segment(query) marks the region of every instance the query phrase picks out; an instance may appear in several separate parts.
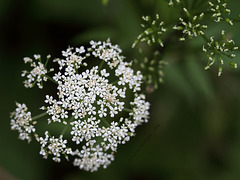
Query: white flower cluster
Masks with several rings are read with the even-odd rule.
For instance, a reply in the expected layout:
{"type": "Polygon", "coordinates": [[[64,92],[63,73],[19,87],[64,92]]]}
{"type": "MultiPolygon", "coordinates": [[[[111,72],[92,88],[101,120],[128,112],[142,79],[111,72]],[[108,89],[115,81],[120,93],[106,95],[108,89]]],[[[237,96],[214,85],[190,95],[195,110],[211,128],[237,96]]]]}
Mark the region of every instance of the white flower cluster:
{"type": "MultiPolygon", "coordinates": [[[[86,50],[82,47],[78,49],[68,48],[67,51],[63,51],[63,55],[66,59],[60,59],[56,60],[60,66],[60,70],[64,69],[64,72],[57,72],[52,78],[58,83],[58,101],[51,96],[47,95],[45,102],[49,104],[46,108],[49,115],[50,115],[49,122],[62,122],[66,124],[70,112],[73,119],[70,123],[72,127],[71,133],[72,137],[72,141],[83,146],[83,150],[75,151],[71,154],[78,156],[74,161],[74,165],[78,166],[82,169],[94,171],[98,169],[101,165],[105,168],[114,158],[113,153],[117,151],[117,146],[126,142],[134,135],[135,129],[139,124],[147,121],[149,115],[148,110],[150,105],[145,100],[145,96],[137,93],[140,89],[142,74],[138,71],[135,75],[130,63],[123,62],[124,58],[121,54],[121,50],[117,45],[112,45],[109,41],[105,42],[98,42],[90,41],[91,47],[86,50]],[[95,66],[80,73],[78,71],[85,59],[91,55],[99,59],[96,61],[102,62],[102,67],[95,66]],[[118,120],[114,117],[129,106],[133,106],[129,114],[129,118],[125,119],[122,118],[118,120]],[[136,98],[129,105],[125,105],[126,91],[128,89],[132,90],[136,98]],[[109,81],[110,74],[115,77],[113,82],[109,81]],[[115,118],[109,122],[108,122],[110,118],[115,118]]],[[[85,66],[88,64],[84,62],[85,66]]]]}
{"type": "Polygon", "coordinates": [[[204,34],[203,30],[206,29],[207,29],[207,25],[203,25],[198,22],[201,21],[204,15],[204,13],[202,13],[198,16],[196,16],[196,15],[191,18],[189,17],[191,17],[188,10],[185,8],[183,8],[184,13],[185,12],[189,19],[185,22],[183,18],[179,18],[180,22],[180,25],[175,25],[173,28],[173,29],[182,31],[183,35],[184,34],[179,40],[181,41],[185,41],[186,39],[186,37],[191,38],[199,36],[204,34]]]}
{"type": "Polygon", "coordinates": [[[78,156],[74,161],[74,165],[79,167],[81,169],[95,171],[102,165],[105,169],[109,165],[114,158],[114,152],[116,152],[119,144],[123,144],[131,139],[129,138],[134,135],[135,129],[137,125],[133,120],[125,119],[121,118],[118,123],[113,121],[110,125],[100,126],[100,121],[94,122],[92,118],[91,118],[86,121],[82,122],[80,120],[72,122],[73,128],[71,132],[73,136],[73,141],[76,141],[77,144],[84,140],[87,142],[83,146],[81,151],[77,151],[73,154],[78,156]]]}
{"type": "Polygon", "coordinates": [[[164,26],[164,22],[159,20],[161,19],[160,18],[158,14],[156,14],[155,19],[151,20],[153,19],[149,16],[143,16],[142,18],[145,22],[147,24],[141,24],[141,26],[145,29],[137,38],[132,46],[133,48],[140,42],[146,42],[150,45],[155,43],[157,42],[162,48],[164,45],[162,39],[162,34],[166,32],[167,29],[164,26]]]}
{"type": "Polygon", "coordinates": [[[11,121],[11,129],[13,130],[17,130],[19,133],[19,139],[23,140],[27,139],[29,143],[31,140],[31,133],[35,132],[35,130],[36,130],[34,126],[35,122],[32,121],[31,112],[29,112],[27,106],[24,104],[16,103],[17,108],[16,108],[14,112],[12,112],[10,117],[12,118],[11,121]]]}
{"type": "Polygon", "coordinates": [[[112,45],[109,40],[107,42],[103,42],[99,41],[98,42],[92,41],[90,41],[91,48],[88,49],[88,51],[92,52],[92,54],[93,56],[98,58],[102,60],[107,63],[107,64],[111,69],[116,67],[124,58],[121,54],[122,50],[117,46],[119,45],[112,45]]]}
{"type": "Polygon", "coordinates": [[[67,124],[65,120],[64,119],[68,118],[68,111],[64,110],[61,106],[62,103],[52,98],[54,97],[47,95],[46,94],[46,98],[45,103],[47,103],[51,105],[47,107],[48,108],[42,107],[40,108],[44,110],[46,109],[48,114],[52,117],[50,118],[48,118],[48,123],[55,122],[64,122],[62,123],[67,124]]]}
{"type": "MultiPolygon", "coordinates": [[[[42,81],[47,81],[47,77],[45,75],[48,73],[47,70],[44,65],[41,61],[41,56],[39,55],[34,55],[34,60],[28,57],[25,57],[24,60],[25,63],[30,63],[30,66],[34,68],[29,72],[25,70],[22,73],[22,77],[27,77],[27,80],[24,81],[24,86],[27,88],[32,88],[36,83],[39,88],[43,88],[42,81]],[[35,62],[36,61],[38,62],[35,62]]],[[[50,58],[49,56],[48,58],[50,58]]]]}
{"type": "MultiPolygon", "coordinates": [[[[88,171],[95,171],[102,166],[105,168],[114,160],[114,154],[117,150],[118,145],[126,143],[135,133],[136,126],[148,121],[150,104],[146,100],[144,95],[140,93],[141,89],[141,83],[143,77],[139,70],[135,73],[131,67],[131,63],[124,62],[124,58],[121,54],[121,49],[116,45],[112,45],[109,40],[105,42],[100,42],[91,41],[89,48],[85,49],[83,46],[79,48],[69,48],[62,52],[64,59],[55,59],[59,66],[59,71],[54,74],[50,80],[57,84],[57,96],[46,95],[45,100],[46,105],[40,109],[46,111],[45,115],[48,115],[48,123],[62,123],[65,127],[60,136],[56,138],[47,131],[45,133],[45,137],[41,137],[33,131],[36,139],[41,145],[40,153],[45,158],[52,154],[54,161],[60,162],[63,154],[68,160],[68,155],[73,156],[73,165],[88,171]],[[68,141],[63,137],[66,132],[69,133],[72,142],[70,146],[68,141]],[[88,64],[92,58],[97,65],[88,68],[88,64]],[[122,117],[121,113],[126,115],[126,117],[122,117]],[[65,128],[69,128],[68,132],[65,128]]],[[[31,118],[26,119],[25,111],[21,111],[17,114],[17,118],[22,117],[30,122],[31,118]]]]}
{"type": "Polygon", "coordinates": [[[148,122],[149,112],[148,112],[150,104],[149,103],[145,101],[145,95],[141,94],[137,96],[136,96],[133,102],[129,103],[133,106],[133,111],[129,114],[132,115],[134,120],[135,120],[136,124],[138,125],[144,122],[148,122]]]}
{"type": "MultiPolygon", "coordinates": [[[[217,41],[213,38],[215,37],[210,37],[209,41],[208,41],[207,45],[203,46],[203,50],[206,54],[207,57],[209,61],[208,65],[204,68],[207,69],[208,69],[217,61],[220,63],[218,75],[220,76],[222,72],[222,66],[224,63],[222,56],[225,56],[229,58],[233,58],[237,55],[234,54],[234,51],[238,50],[238,46],[235,46],[235,44],[233,40],[226,39],[225,31],[223,30],[221,34],[222,38],[221,37],[221,41],[217,41]]],[[[237,63],[234,62],[230,62],[230,66],[233,68],[237,68],[237,63]]]]}
{"type": "Polygon", "coordinates": [[[74,166],[78,166],[81,169],[83,169],[87,171],[97,171],[98,169],[101,165],[105,168],[114,160],[114,155],[112,154],[105,153],[103,152],[103,148],[98,145],[95,147],[90,147],[83,146],[81,151],[80,152],[78,151],[74,153],[80,158],[75,158],[73,164],[74,166]]]}
{"type": "Polygon", "coordinates": [[[62,153],[64,155],[66,156],[64,157],[68,159],[68,154],[72,154],[72,152],[71,148],[66,148],[67,140],[63,140],[63,136],[61,134],[59,138],[56,138],[53,136],[50,137],[50,135],[48,131],[46,131],[45,134],[45,138],[42,137],[38,138],[37,139],[41,145],[41,147],[40,154],[43,155],[44,158],[47,159],[48,155],[51,154],[55,157],[51,158],[56,162],[60,162],[61,160],[60,158],[62,153]]]}
{"type": "Polygon", "coordinates": [[[210,1],[208,1],[209,9],[209,10],[212,14],[211,18],[212,17],[213,18],[215,22],[219,22],[225,20],[228,24],[233,25],[233,23],[231,19],[227,18],[224,17],[224,13],[225,14],[229,15],[231,12],[231,10],[227,8],[227,3],[220,0],[216,0],[216,2],[214,3],[210,1]]]}

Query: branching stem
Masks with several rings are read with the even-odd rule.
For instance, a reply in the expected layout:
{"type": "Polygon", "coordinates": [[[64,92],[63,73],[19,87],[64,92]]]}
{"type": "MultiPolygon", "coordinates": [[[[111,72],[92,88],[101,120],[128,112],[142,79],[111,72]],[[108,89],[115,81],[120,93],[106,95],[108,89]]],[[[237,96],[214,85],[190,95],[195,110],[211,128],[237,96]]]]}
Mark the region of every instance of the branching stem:
{"type": "Polygon", "coordinates": [[[45,74],[44,76],[49,80],[56,84],[57,85],[59,84],[51,77],[45,74]]]}
{"type": "Polygon", "coordinates": [[[42,113],[33,117],[32,120],[34,120],[38,119],[47,115],[47,112],[43,112],[45,113],[42,113]]]}
{"type": "Polygon", "coordinates": [[[124,108],[123,110],[127,112],[133,112],[133,110],[132,109],[124,108]]]}

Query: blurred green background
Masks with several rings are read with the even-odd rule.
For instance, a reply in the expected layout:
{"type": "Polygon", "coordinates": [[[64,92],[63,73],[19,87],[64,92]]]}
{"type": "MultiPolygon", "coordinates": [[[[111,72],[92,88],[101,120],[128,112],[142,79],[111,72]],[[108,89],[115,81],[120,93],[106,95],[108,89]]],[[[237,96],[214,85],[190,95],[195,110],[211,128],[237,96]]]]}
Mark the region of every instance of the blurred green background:
{"type": "MultiPolygon", "coordinates": [[[[19,140],[17,132],[11,131],[9,113],[15,109],[15,101],[26,103],[33,114],[39,113],[38,107],[43,105],[45,91],[36,88],[30,89],[25,89],[22,83],[21,72],[25,67],[22,60],[25,56],[31,56],[36,53],[44,56],[50,54],[54,57],[61,57],[61,51],[70,46],[77,46],[86,44],[91,40],[106,40],[109,36],[112,42],[120,45],[123,50],[123,54],[129,59],[133,59],[136,51],[131,48],[132,43],[141,31],[140,24],[142,15],[152,15],[158,12],[166,21],[176,13],[172,10],[169,11],[163,0],[110,0],[106,6],[100,0],[28,0],[22,1],[16,0],[0,0],[0,97],[0,109],[1,113],[0,124],[0,180],[7,173],[18,179],[31,180],[35,179],[82,180],[102,179],[131,180],[216,180],[240,180],[240,94],[240,70],[225,70],[221,77],[217,77],[217,67],[205,72],[204,67],[206,60],[192,49],[196,46],[199,52],[198,40],[191,42],[179,51],[169,51],[166,59],[171,63],[166,70],[165,83],[156,91],[148,95],[151,106],[151,117],[149,122],[137,128],[137,134],[131,141],[124,145],[120,145],[114,161],[106,170],[101,168],[98,172],[92,173],[82,171],[65,161],[59,164],[53,162],[49,159],[45,161],[39,154],[39,145],[33,142],[29,144],[19,140]]],[[[233,27],[225,26],[230,30],[235,41],[240,45],[239,23],[233,27]]],[[[239,13],[239,1],[230,1],[229,5],[233,16],[239,13]]],[[[213,34],[224,26],[213,23],[211,31],[213,34]]]]}

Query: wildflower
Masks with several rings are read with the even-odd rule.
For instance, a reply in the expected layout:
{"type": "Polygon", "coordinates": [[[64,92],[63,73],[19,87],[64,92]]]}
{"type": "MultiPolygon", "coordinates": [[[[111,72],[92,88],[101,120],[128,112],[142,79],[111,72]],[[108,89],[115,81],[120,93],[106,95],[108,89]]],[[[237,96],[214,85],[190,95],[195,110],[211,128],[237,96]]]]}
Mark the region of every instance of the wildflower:
{"type": "Polygon", "coordinates": [[[17,107],[14,112],[12,112],[10,117],[12,118],[11,121],[11,129],[13,130],[17,130],[19,133],[19,139],[23,140],[27,139],[29,143],[31,140],[31,133],[35,132],[36,130],[34,126],[34,124],[37,122],[32,121],[31,112],[29,112],[27,106],[24,104],[16,103],[17,107]]]}
{"type": "MultiPolygon", "coordinates": [[[[218,76],[220,76],[222,72],[222,67],[224,63],[223,58],[223,56],[228,57],[226,58],[232,59],[236,56],[235,53],[236,50],[238,50],[238,46],[235,46],[235,44],[233,40],[231,39],[227,39],[224,30],[222,30],[221,35],[221,40],[219,41],[215,40],[215,39],[213,36],[209,38],[209,39],[206,45],[203,46],[203,50],[205,53],[208,60],[209,61],[207,67],[206,65],[205,69],[208,69],[217,61],[219,65],[219,69],[218,76]]],[[[230,67],[235,68],[237,68],[237,64],[236,63],[231,61],[229,64],[230,64],[230,67]]]]}
{"type": "MultiPolygon", "coordinates": [[[[163,70],[168,64],[168,62],[163,59],[161,59],[162,57],[158,50],[153,53],[152,54],[150,58],[145,55],[144,56],[143,49],[140,48],[139,51],[140,58],[134,60],[135,65],[136,64],[138,64],[139,67],[138,68],[140,69],[143,76],[142,80],[146,83],[147,87],[145,88],[151,87],[155,89],[157,89],[159,85],[159,84],[164,82],[164,78],[165,74],[163,70]]],[[[149,92],[152,90],[146,90],[149,92]]]]}
{"type": "MultiPolygon", "coordinates": [[[[27,80],[24,81],[24,86],[27,88],[31,88],[36,84],[41,90],[43,87],[43,81],[47,81],[48,77],[45,75],[49,72],[53,71],[53,69],[50,69],[48,72],[45,66],[47,63],[44,65],[41,61],[41,56],[39,55],[34,55],[34,60],[28,57],[26,57],[23,59],[25,63],[30,63],[30,65],[33,69],[29,72],[30,71],[24,70],[22,73],[22,77],[27,77],[27,80]]],[[[47,62],[50,57],[49,55],[47,58],[47,62]]]]}
{"type": "Polygon", "coordinates": [[[188,18],[188,20],[186,22],[183,18],[179,18],[180,22],[180,25],[175,25],[173,28],[173,29],[182,31],[183,35],[184,34],[180,39],[180,41],[183,41],[187,38],[185,37],[191,38],[196,37],[200,35],[204,35],[204,31],[202,31],[208,27],[205,25],[200,24],[199,21],[201,21],[204,15],[204,13],[202,13],[199,15],[198,16],[196,15],[191,18],[191,17],[187,9],[185,8],[183,8],[183,10],[187,16],[188,18]]]}
{"type": "Polygon", "coordinates": [[[61,158],[61,154],[65,155],[65,156],[68,160],[68,156],[67,155],[72,153],[72,152],[71,148],[67,148],[66,146],[67,140],[63,140],[63,136],[61,134],[59,138],[55,138],[54,136],[51,137],[48,131],[45,131],[45,138],[41,137],[38,140],[41,145],[41,149],[40,154],[46,159],[50,153],[51,154],[55,157],[51,158],[56,162],[60,162],[61,161],[60,156],[61,158]]]}
{"type": "Polygon", "coordinates": [[[116,45],[112,45],[109,40],[106,42],[100,42],[90,41],[91,47],[84,51],[80,54],[72,48],[62,52],[66,59],[57,60],[60,70],[64,69],[65,73],[59,72],[52,77],[58,83],[58,100],[48,95],[46,97],[47,109],[47,113],[52,116],[48,122],[61,122],[62,119],[66,119],[68,110],[71,110],[71,115],[73,119],[70,123],[72,129],[70,133],[72,136],[72,140],[76,145],[81,144],[85,150],[79,150],[79,153],[72,153],[78,156],[74,161],[74,165],[82,169],[94,171],[102,164],[105,168],[113,159],[113,154],[107,154],[108,151],[116,152],[118,145],[127,142],[134,134],[135,128],[142,123],[147,121],[149,105],[145,100],[144,96],[141,94],[139,101],[135,100],[128,105],[133,105],[134,109],[129,114],[129,119],[120,123],[114,120],[110,123],[108,121],[109,118],[114,118],[116,115],[125,110],[126,105],[123,98],[126,98],[127,87],[134,92],[136,97],[141,89],[141,82],[143,77],[139,71],[135,74],[131,67],[131,63],[124,62],[124,58],[121,54],[121,49],[116,45]],[[105,64],[104,68],[99,66],[95,66],[80,73],[77,72],[84,60],[91,55],[99,59],[100,62],[105,64]],[[110,75],[115,76],[116,83],[111,82],[109,79],[110,75]],[[76,60],[82,59],[80,61],[73,61],[70,57],[77,55],[76,60]],[[95,148],[102,152],[97,155],[93,153],[95,148]],[[96,138],[104,138],[97,143],[96,138]],[[108,68],[113,70],[111,73],[107,71],[108,68]]]}
{"type": "Polygon", "coordinates": [[[143,16],[142,18],[145,22],[147,24],[141,24],[141,26],[145,29],[144,32],[139,35],[132,46],[133,48],[140,42],[146,42],[150,45],[156,43],[160,44],[161,48],[162,47],[164,46],[162,38],[162,36],[167,30],[164,26],[164,22],[159,20],[161,19],[160,18],[158,14],[156,14],[155,19],[152,20],[150,16],[143,16]]]}
{"type": "Polygon", "coordinates": [[[96,148],[88,148],[85,146],[83,146],[83,150],[75,154],[79,157],[77,158],[75,158],[73,164],[74,166],[78,166],[81,169],[85,169],[83,170],[94,172],[92,171],[97,171],[100,166],[103,166],[105,169],[114,159],[114,155],[112,154],[105,153],[101,150],[104,150],[99,146],[94,147],[96,148]]]}
{"type": "Polygon", "coordinates": [[[220,22],[224,20],[228,23],[228,24],[233,25],[233,24],[232,20],[227,17],[223,16],[225,15],[229,15],[231,12],[231,10],[227,8],[227,3],[225,2],[221,2],[224,0],[220,1],[222,0],[216,0],[216,1],[214,4],[212,1],[208,1],[209,8],[209,12],[213,13],[212,14],[212,16],[211,16],[214,20],[216,22],[220,22]]]}
{"type": "MultiPolygon", "coordinates": [[[[125,57],[121,55],[122,50],[116,45],[112,45],[109,39],[106,42],[96,41],[91,41],[89,49],[82,46],[78,48],[73,48],[69,47],[66,51],[62,51],[63,58],[54,60],[59,66],[58,71],[51,77],[46,77],[57,84],[57,96],[46,95],[45,100],[46,106],[40,107],[48,117],[47,119],[49,124],[59,123],[65,126],[60,136],[51,136],[49,132],[45,130],[45,137],[40,137],[35,132],[35,137],[41,146],[40,154],[45,158],[52,156],[53,161],[60,162],[63,154],[68,160],[68,156],[73,156],[73,165],[88,171],[95,171],[102,166],[105,168],[114,160],[114,154],[120,144],[125,144],[135,133],[136,126],[148,121],[150,104],[145,100],[145,96],[140,93],[143,75],[139,71],[135,72],[131,67],[133,63],[124,61],[125,57]],[[93,58],[101,65],[96,65],[88,67],[89,58],[93,58]],[[70,128],[67,132],[71,138],[68,140],[64,138],[65,128],[70,128]],[[69,148],[68,141],[72,141],[73,146],[69,148]],[[126,117],[121,117],[122,111],[125,111],[126,117]],[[84,71],[81,66],[86,66],[84,71]],[[125,99],[132,99],[130,102],[125,99]],[[132,93],[135,97],[130,97],[132,93]]],[[[33,59],[27,58],[24,60],[29,63],[33,63],[33,59]]],[[[35,59],[40,60],[40,56],[36,56],[35,59]]],[[[38,76],[45,77],[44,73],[38,76]]]]}
{"type": "Polygon", "coordinates": [[[137,124],[141,124],[143,122],[147,122],[148,120],[149,114],[148,109],[149,111],[150,104],[145,102],[145,95],[141,94],[142,95],[135,95],[135,98],[133,102],[131,102],[132,107],[133,105],[133,111],[129,114],[132,115],[134,120],[135,120],[137,124]]]}

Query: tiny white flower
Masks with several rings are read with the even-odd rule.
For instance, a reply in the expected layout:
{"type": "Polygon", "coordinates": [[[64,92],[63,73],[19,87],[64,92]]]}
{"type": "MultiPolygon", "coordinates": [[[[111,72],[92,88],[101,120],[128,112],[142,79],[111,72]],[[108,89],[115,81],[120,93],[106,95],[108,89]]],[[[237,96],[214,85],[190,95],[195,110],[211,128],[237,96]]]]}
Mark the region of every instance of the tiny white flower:
{"type": "Polygon", "coordinates": [[[35,132],[34,122],[32,121],[31,112],[29,112],[27,106],[24,104],[16,103],[17,108],[16,108],[14,112],[11,113],[11,129],[13,130],[17,130],[19,133],[19,139],[23,140],[27,139],[29,143],[31,140],[31,134],[35,132]]]}
{"type": "MultiPolygon", "coordinates": [[[[118,146],[127,142],[134,134],[137,126],[148,120],[149,116],[149,103],[145,100],[145,96],[140,94],[142,79],[143,77],[139,71],[135,72],[132,68],[132,63],[126,62],[121,54],[122,50],[116,45],[111,44],[110,39],[105,42],[100,42],[90,41],[90,48],[84,48],[83,46],[76,48],[69,47],[66,51],[62,51],[63,58],[53,60],[60,66],[51,79],[57,84],[56,91],[56,95],[46,95],[44,101],[46,105],[40,108],[46,112],[48,122],[52,127],[56,123],[64,124],[65,128],[70,128],[69,132],[70,140],[76,144],[77,149],[75,150],[68,146],[68,141],[61,135],[57,137],[53,136],[47,131],[45,131],[45,136],[41,137],[35,133],[36,140],[41,144],[40,153],[45,159],[51,156],[53,161],[60,162],[63,154],[68,161],[68,156],[74,156],[73,165],[88,171],[97,171],[100,166],[106,168],[114,159],[114,154],[117,150],[118,146]],[[89,55],[99,62],[99,66],[88,67],[86,62],[89,55]],[[122,110],[126,112],[127,118],[121,117],[122,110]],[[130,94],[134,94],[134,99],[130,103],[127,99],[132,98],[130,94]],[[130,106],[132,108],[126,111],[130,106]],[[85,66],[82,71],[82,66],[85,66]]],[[[31,114],[24,105],[18,105],[19,107],[12,116],[11,124],[13,129],[18,130],[21,139],[30,139],[30,134],[36,131],[32,121],[31,114]]],[[[49,71],[44,66],[41,62],[39,54],[34,56],[36,62],[27,57],[23,60],[34,68],[30,72],[24,71],[22,75],[28,77],[24,83],[26,87],[32,87],[35,83],[42,88],[42,82],[48,79],[46,75],[49,71]]]]}

